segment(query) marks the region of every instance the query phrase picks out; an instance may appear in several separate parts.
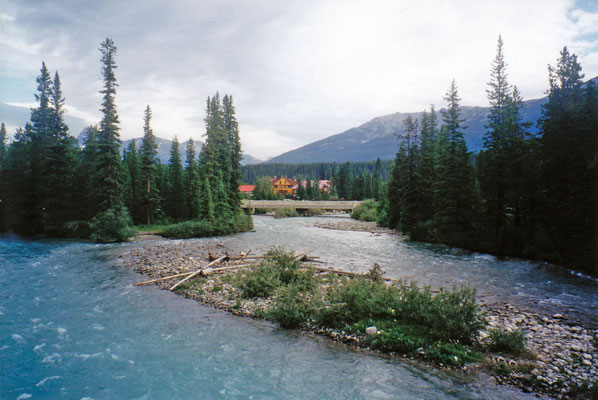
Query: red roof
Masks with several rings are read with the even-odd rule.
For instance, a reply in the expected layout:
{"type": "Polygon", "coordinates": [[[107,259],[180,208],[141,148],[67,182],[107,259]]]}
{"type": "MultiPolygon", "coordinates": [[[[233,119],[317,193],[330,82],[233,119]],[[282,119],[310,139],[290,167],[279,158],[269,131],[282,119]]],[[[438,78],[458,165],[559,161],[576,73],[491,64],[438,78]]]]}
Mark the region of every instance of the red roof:
{"type": "Polygon", "coordinates": [[[250,193],[254,191],[255,185],[240,185],[239,187],[239,191],[245,193],[250,193]]]}

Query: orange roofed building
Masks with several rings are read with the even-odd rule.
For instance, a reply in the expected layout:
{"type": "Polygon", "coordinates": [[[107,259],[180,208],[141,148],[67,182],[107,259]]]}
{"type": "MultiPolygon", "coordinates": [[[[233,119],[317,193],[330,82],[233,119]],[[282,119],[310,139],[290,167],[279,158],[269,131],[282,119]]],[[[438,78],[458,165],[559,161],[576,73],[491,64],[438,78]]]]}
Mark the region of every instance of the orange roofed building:
{"type": "Polygon", "coordinates": [[[293,196],[294,193],[293,188],[294,184],[293,180],[283,177],[275,177],[271,179],[272,188],[274,195],[278,195],[280,192],[284,196],[293,196]]]}

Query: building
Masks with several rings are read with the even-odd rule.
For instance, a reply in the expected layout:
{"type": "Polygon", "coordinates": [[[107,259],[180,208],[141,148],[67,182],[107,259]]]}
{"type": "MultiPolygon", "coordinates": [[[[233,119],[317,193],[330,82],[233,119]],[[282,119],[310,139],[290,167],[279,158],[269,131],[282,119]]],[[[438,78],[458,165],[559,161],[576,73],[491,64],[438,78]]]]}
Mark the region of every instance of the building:
{"type": "Polygon", "coordinates": [[[286,197],[292,197],[294,193],[293,188],[293,180],[283,177],[275,177],[271,179],[272,189],[275,196],[276,196],[280,193],[282,195],[286,197]]]}
{"type": "Polygon", "coordinates": [[[239,187],[239,191],[246,197],[251,197],[255,188],[255,185],[240,185],[239,187]]]}

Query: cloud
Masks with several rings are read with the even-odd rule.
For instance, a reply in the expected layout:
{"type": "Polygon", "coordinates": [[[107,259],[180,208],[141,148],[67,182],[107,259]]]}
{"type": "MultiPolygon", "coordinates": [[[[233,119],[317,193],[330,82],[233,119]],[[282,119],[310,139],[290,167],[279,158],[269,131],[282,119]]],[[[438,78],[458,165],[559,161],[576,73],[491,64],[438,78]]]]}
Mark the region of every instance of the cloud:
{"type": "Polygon", "coordinates": [[[578,54],[587,77],[598,75],[598,13],[569,0],[491,1],[363,1],[341,0],[311,1],[191,1],[171,0],[76,2],[44,1],[5,0],[0,20],[0,84],[11,89],[0,93],[4,102],[31,102],[42,59],[50,69],[60,71],[64,93],[73,115],[99,122],[101,78],[98,45],[108,35],[117,45],[118,106],[124,139],[141,135],[143,110],[148,103],[152,106],[154,130],[158,136],[201,137],[206,97],[218,91],[234,95],[245,152],[259,157],[274,156],[283,151],[335,134],[387,113],[419,111],[431,103],[442,106],[442,98],[452,79],[456,79],[464,105],[487,105],[485,89],[498,35],[503,35],[510,82],[518,86],[525,98],[541,97],[547,86],[546,65],[555,63],[559,51],[565,45],[578,54]]]}

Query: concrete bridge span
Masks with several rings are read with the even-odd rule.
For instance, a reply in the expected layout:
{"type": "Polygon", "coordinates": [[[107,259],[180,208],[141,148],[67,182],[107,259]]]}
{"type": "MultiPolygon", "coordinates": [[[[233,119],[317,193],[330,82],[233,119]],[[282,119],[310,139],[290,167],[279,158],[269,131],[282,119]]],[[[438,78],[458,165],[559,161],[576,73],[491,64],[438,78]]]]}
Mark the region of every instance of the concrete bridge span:
{"type": "Polygon", "coordinates": [[[244,199],[242,203],[241,207],[245,209],[249,209],[253,215],[256,208],[270,209],[287,208],[291,208],[295,210],[308,210],[312,209],[333,210],[339,210],[352,211],[362,201],[322,201],[300,200],[250,200],[244,199]]]}

